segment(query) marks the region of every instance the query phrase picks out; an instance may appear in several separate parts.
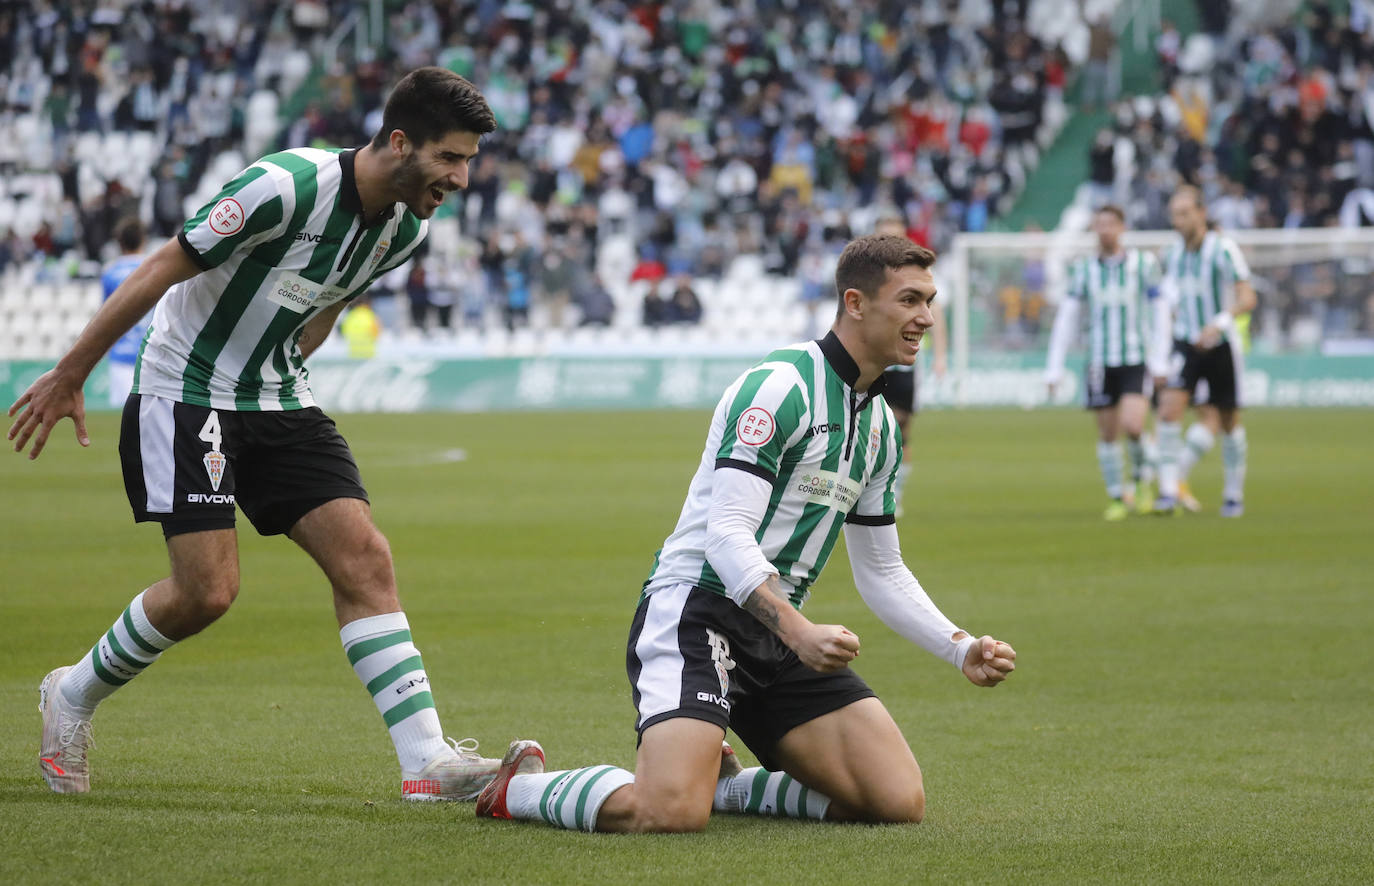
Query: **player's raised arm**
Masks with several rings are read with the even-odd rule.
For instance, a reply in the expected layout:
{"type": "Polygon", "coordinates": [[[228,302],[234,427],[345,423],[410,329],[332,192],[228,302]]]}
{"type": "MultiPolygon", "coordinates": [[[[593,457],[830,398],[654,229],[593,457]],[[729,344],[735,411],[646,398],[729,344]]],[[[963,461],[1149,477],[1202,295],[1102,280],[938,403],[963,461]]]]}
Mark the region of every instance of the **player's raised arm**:
{"type": "Polygon", "coordinates": [[[10,417],[20,414],[9,430],[7,439],[14,441],[14,451],[22,451],[33,437],[33,445],[28,458],[38,458],[52,429],[63,417],[73,418],[78,442],[84,447],[90,444],[85,428],[83,386],[93,368],[120,337],[151,309],[170,287],[197,274],[200,270],[176,240],[169,240],[138,267],[99,308],[72,346],[53,369],[38,378],[9,409],[10,417]]]}

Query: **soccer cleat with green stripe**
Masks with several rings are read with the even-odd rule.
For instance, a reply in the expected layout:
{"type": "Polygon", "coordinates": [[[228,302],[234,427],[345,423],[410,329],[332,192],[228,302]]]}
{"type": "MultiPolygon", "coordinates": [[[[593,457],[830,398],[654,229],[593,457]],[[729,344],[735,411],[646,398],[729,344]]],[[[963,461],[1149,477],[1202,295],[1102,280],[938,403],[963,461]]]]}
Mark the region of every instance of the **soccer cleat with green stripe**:
{"type": "Polygon", "coordinates": [[[1106,521],[1113,522],[1125,520],[1129,513],[1129,509],[1125,502],[1120,499],[1113,499],[1109,503],[1103,513],[1103,517],[1106,521]]]}
{"type": "Polygon", "coordinates": [[[42,714],[43,725],[39,764],[41,773],[51,790],[58,793],[89,793],[90,786],[87,751],[94,746],[91,721],[77,716],[69,710],[59,690],[59,683],[70,667],[60,667],[50,672],[41,683],[39,709],[42,714]]]}
{"type": "Polygon", "coordinates": [[[538,742],[531,740],[514,740],[501,761],[499,771],[477,798],[475,811],[477,816],[504,819],[512,818],[506,804],[506,795],[512,777],[518,774],[541,774],[545,768],[545,755],[538,742]]]}
{"type": "Polygon", "coordinates": [[[459,742],[449,739],[455,753],[438,757],[418,773],[403,773],[403,799],[413,801],[469,801],[477,797],[492,781],[503,762],[498,759],[482,757],[476,753],[477,742],[471,738],[459,742]]]}

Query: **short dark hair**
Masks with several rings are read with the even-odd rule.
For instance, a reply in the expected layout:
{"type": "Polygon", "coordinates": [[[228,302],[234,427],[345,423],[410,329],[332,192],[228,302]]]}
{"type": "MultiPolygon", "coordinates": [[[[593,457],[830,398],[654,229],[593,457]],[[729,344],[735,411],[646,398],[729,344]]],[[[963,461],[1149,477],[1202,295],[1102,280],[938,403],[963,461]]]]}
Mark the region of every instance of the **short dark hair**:
{"type": "Polygon", "coordinates": [[[1125,223],[1126,219],[1124,211],[1121,207],[1115,204],[1108,203],[1101,206],[1095,211],[1098,213],[1105,213],[1113,215],[1121,222],[1125,223]]]}
{"type": "Polygon", "coordinates": [[[429,66],[413,70],[396,84],[386,102],[381,128],[372,140],[372,146],[379,148],[386,146],[392,131],[399,129],[418,146],[442,138],[450,132],[461,131],[482,135],[495,131],[497,125],[493,112],[485,99],[473,84],[461,76],[444,68],[429,66]]]}
{"type": "Polygon", "coordinates": [[[1185,195],[1190,197],[1195,207],[1205,211],[1205,204],[1202,190],[1196,186],[1189,184],[1183,184],[1175,192],[1174,196],[1185,195]]]}
{"type": "Polygon", "coordinates": [[[874,296],[886,280],[889,270],[915,265],[929,269],[937,257],[933,251],[914,243],[905,237],[890,235],[867,235],[855,239],[848,244],[839,258],[835,278],[836,291],[842,304],[845,290],[856,289],[868,296],[874,296]]]}
{"type": "Polygon", "coordinates": [[[124,253],[132,253],[138,251],[143,245],[145,238],[144,226],[137,216],[126,216],[116,223],[113,233],[116,242],[124,253]]]}

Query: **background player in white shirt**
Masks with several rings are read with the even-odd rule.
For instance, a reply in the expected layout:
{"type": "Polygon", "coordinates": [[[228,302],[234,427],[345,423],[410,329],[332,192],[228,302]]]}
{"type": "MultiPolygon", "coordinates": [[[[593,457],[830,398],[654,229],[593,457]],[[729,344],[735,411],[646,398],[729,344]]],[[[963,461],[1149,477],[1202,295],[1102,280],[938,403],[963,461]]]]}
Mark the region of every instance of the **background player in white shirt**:
{"type": "Polygon", "coordinates": [[[534,741],[513,742],[497,777],[477,799],[478,816],[540,820],[563,828],[618,832],[678,832],[704,829],[712,810],[846,821],[918,822],[925,813],[922,773],[900,729],[867,685],[848,666],[860,650],[859,638],[841,625],[814,624],[800,612],[843,527],[856,586],[871,609],[898,633],[955,666],[976,686],[995,686],[1014,670],[1015,651],[990,636],[973,638],[943,616],[902,561],[895,524],[893,487],[901,437],[881,395],[881,374],[890,364],[911,364],[931,323],[935,285],[929,269],[935,254],[899,237],[867,236],[849,243],[837,267],[838,316],[826,338],[777,350],[729,387],[714,413],[701,460],[675,529],[659,552],[636,611],[626,655],[641,737],[634,774],[608,765],[545,773],[543,751],[534,741]],[[728,725],[764,763],[744,772],[722,742],[728,725]]]}
{"type": "Polygon", "coordinates": [[[1109,500],[1103,518],[1114,521],[1126,518],[1129,508],[1148,494],[1144,480],[1146,453],[1142,437],[1149,404],[1146,360],[1152,325],[1168,324],[1168,305],[1159,295],[1159,265],[1154,256],[1138,249],[1125,249],[1120,242],[1126,226],[1121,208],[1109,204],[1097,210],[1092,223],[1099,242],[1097,255],[1080,258],[1071,266],[1067,291],[1059,304],[1052,329],[1045,380],[1051,397],[1063,374],[1066,354],[1085,310],[1089,329],[1089,352],[1085,370],[1085,405],[1095,413],[1099,434],[1097,457],[1109,500]],[[1125,481],[1121,450],[1116,440],[1125,432],[1131,483],[1125,481]]]}
{"type": "Polygon", "coordinates": [[[1173,514],[1185,493],[1188,470],[1211,448],[1217,434],[1221,433],[1224,478],[1221,517],[1242,516],[1248,441],[1240,419],[1243,354],[1236,321],[1255,308],[1256,297],[1245,258],[1233,240],[1210,229],[1200,190],[1185,185],[1169,200],[1170,220],[1181,240],[1164,254],[1162,287],[1173,311],[1173,324],[1156,330],[1155,353],[1169,353],[1167,373],[1155,379],[1160,392],[1157,428],[1159,456],[1159,496],[1155,513],[1173,514]],[[1189,402],[1197,407],[1198,419],[1188,430],[1186,448],[1180,425],[1189,402]]]}

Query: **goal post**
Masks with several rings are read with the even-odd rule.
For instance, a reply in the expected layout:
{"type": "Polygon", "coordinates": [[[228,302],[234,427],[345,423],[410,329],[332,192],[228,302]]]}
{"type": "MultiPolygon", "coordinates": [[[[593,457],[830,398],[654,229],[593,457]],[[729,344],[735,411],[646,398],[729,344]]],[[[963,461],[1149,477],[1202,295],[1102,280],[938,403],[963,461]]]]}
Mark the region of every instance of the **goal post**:
{"type": "MultiPolygon", "coordinates": [[[[1254,405],[1374,405],[1374,228],[1224,230],[1238,244],[1250,267],[1259,303],[1250,320],[1244,402],[1254,405]]],[[[1073,261],[1096,250],[1096,237],[1089,232],[1046,232],[958,234],[935,266],[938,286],[948,306],[949,372],[941,379],[928,372],[923,378],[922,403],[953,406],[1018,405],[1028,408],[1050,404],[1043,380],[1050,327],[1073,261]]],[[[1070,376],[1057,389],[1053,405],[1079,404],[1084,336],[1079,335],[1069,358],[1070,376]]],[[[1170,231],[1128,231],[1122,244],[1161,253],[1178,237],[1170,231]]]]}

